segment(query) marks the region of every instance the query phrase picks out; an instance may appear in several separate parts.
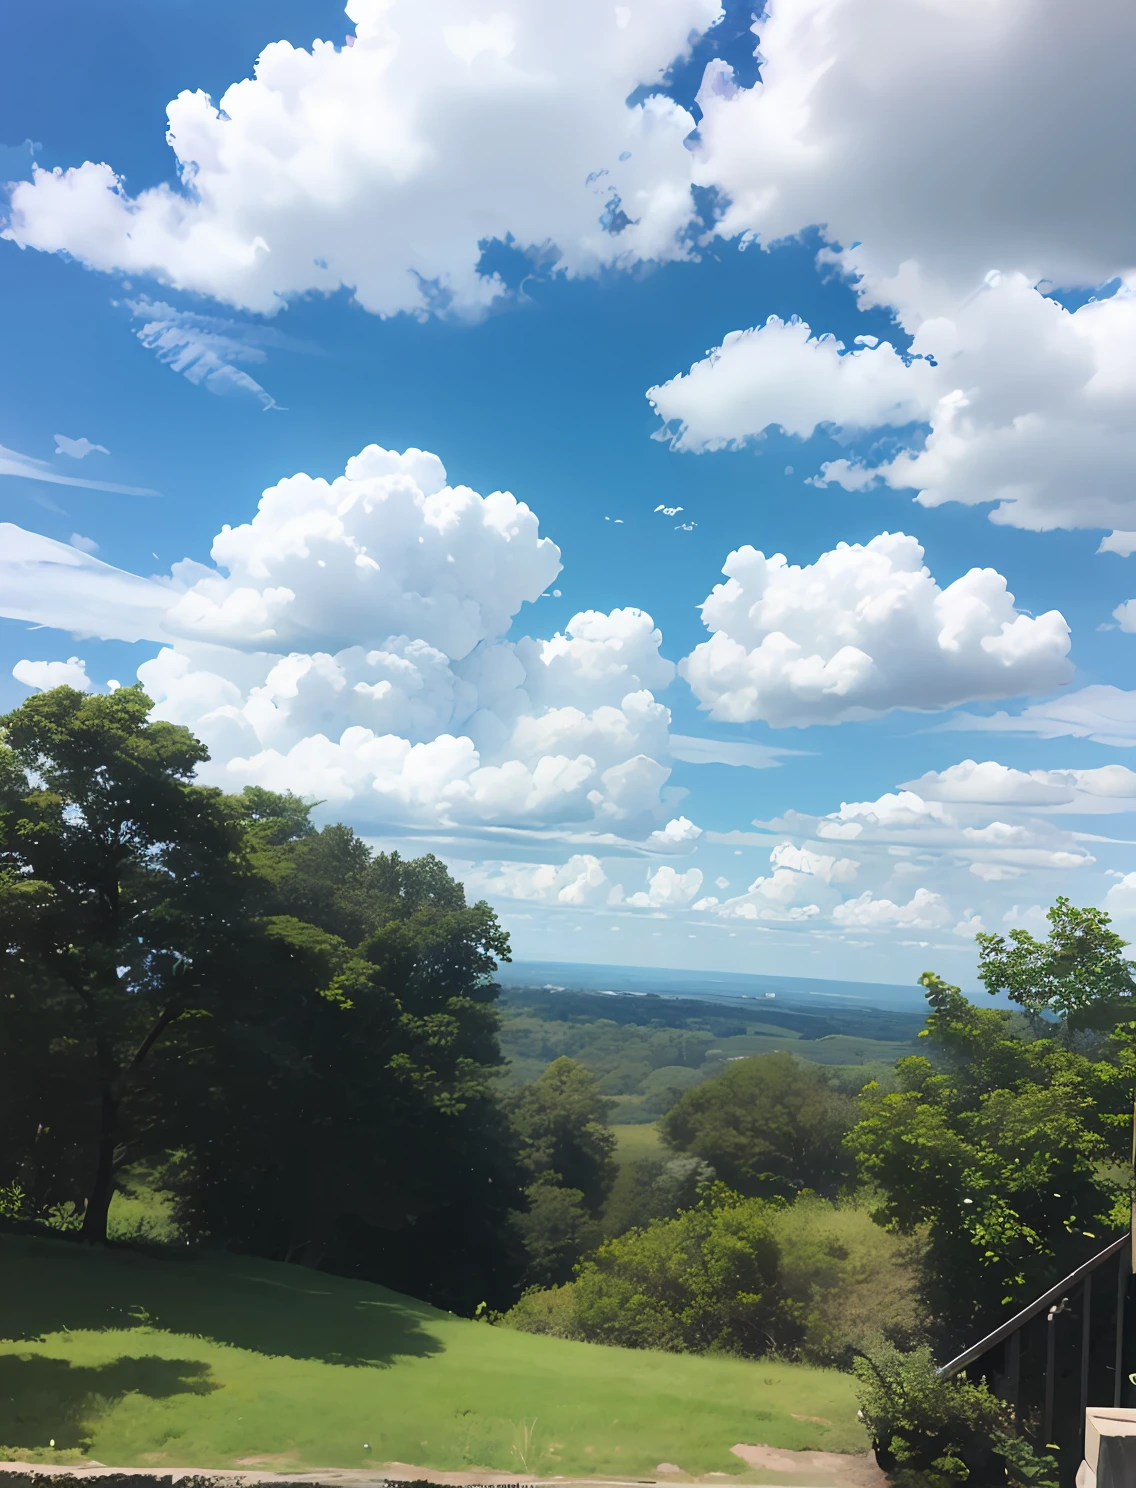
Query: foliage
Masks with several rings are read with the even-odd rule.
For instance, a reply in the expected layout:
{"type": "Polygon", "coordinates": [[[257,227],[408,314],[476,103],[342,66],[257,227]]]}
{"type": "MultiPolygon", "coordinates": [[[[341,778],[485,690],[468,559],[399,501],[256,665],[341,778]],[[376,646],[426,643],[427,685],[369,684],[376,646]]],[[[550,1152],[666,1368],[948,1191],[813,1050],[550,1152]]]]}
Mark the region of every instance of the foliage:
{"type": "Polygon", "coordinates": [[[1057,1488],[1052,1459],[1039,1457],[1026,1442],[1013,1436],[1009,1409],[982,1384],[939,1377],[929,1349],[924,1346],[906,1354],[889,1345],[880,1345],[857,1358],[853,1367],[859,1383],[860,1410],[878,1460],[897,1488],[985,1488],[993,1484],[1034,1485],[1038,1488],[1057,1488]]]}
{"type": "Polygon", "coordinates": [[[207,753],[187,729],[147,719],[151,703],[137,687],[93,697],[65,687],[34,696],[0,721],[0,944],[4,959],[0,1027],[0,1180],[21,1182],[36,1213],[64,1203],[84,1207],[84,1237],[103,1240],[116,1172],[124,1163],[152,1156],[167,1140],[169,1088],[155,1073],[164,1056],[183,1045],[192,1021],[225,1016],[233,985],[225,971],[248,944],[243,915],[248,883],[234,814],[221,794],[192,784],[193,770],[207,753]]]}
{"type": "Polygon", "coordinates": [[[929,1057],[910,1057],[896,1066],[900,1088],[888,1094],[869,1086],[861,1099],[861,1120],[846,1139],[864,1178],[878,1193],[877,1221],[904,1234],[927,1226],[928,1291],[935,1311],[956,1333],[998,1317],[1007,1305],[1024,1300],[1085,1258],[1111,1230],[1124,1222],[1125,1187],[1117,1176],[1128,1146],[1136,1063],[1126,1040],[1115,1041],[1112,1059],[1093,1060],[1051,1037],[1023,1038],[1014,1032],[1011,1013],[975,1007],[955,988],[929,972],[922,977],[931,1011],[925,1032],[929,1057]]]}
{"type": "Polygon", "coordinates": [[[500,1325],[522,1332],[572,1339],[579,1338],[575,1308],[575,1285],[571,1282],[548,1288],[535,1287],[525,1291],[509,1311],[500,1318],[500,1325]]]}
{"type": "Polygon", "coordinates": [[[1096,908],[1078,909],[1062,896],[1047,913],[1051,931],[1044,942],[1023,929],[1010,930],[1008,940],[999,934],[978,934],[980,953],[979,975],[990,994],[1002,991],[1033,1013],[1048,1012],[1068,1017],[1072,1026],[1106,1028],[1136,1016],[1136,986],[1132,963],[1122,955],[1127,943],[1110,928],[1110,915],[1096,908]]]}
{"type": "Polygon", "coordinates": [[[0,950],[0,1187],[25,1217],[81,1215],[86,1239],[105,1239],[112,1197],[124,1171],[180,1152],[177,1220],[188,1231],[240,1249],[383,1277],[469,1310],[486,1297],[510,1298],[520,1268],[508,1219],[522,1188],[513,1137],[496,1092],[500,1057],[492,973],[509,942],[486,903],[467,905],[462,887],[436,858],[375,854],[345,826],[315,830],[303,801],[254,788],[232,797],[193,783],[206,751],[187,730],[150,719],[150,701],[137,687],[92,697],[63,687],[34,696],[0,722],[0,950]]]}
{"type": "Polygon", "coordinates": [[[624,1165],[619,1171],[603,1213],[603,1229],[606,1236],[616,1236],[634,1228],[640,1228],[657,1219],[671,1218],[696,1205],[716,1176],[713,1168],[701,1158],[681,1154],[673,1157],[641,1158],[624,1165]]]}
{"type": "Polygon", "coordinates": [[[745,1196],[791,1194],[806,1187],[831,1197],[847,1183],[852,1169],[840,1141],[854,1120],[855,1108],[849,1099],[832,1090],[822,1071],[783,1052],[730,1062],[721,1073],[685,1094],[660,1123],[664,1138],[673,1147],[708,1161],[725,1184],[745,1196]]]}
{"type": "Polygon", "coordinates": [[[615,1137],[606,1123],[611,1103],[601,1095],[595,1077],[577,1062],[564,1056],[554,1061],[537,1079],[513,1097],[510,1106],[511,1121],[519,1139],[521,1164],[533,1180],[549,1180],[580,1192],[590,1214],[598,1214],[615,1178],[615,1137]]]}
{"type": "Polygon", "coordinates": [[[865,1207],[851,1203],[833,1204],[811,1195],[802,1195],[791,1205],[778,1205],[771,1215],[771,1228],[781,1255],[778,1289],[782,1300],[775,1338],[780,1352],[812,1363],[849,1368],[854,1354],[882,1339],[907,1347],[922,1341],[924,1309],[920,1293],[923,1245],[922,1236],[903,1237],[880,1230],[865,1207]]]}
{"type": "Polygon", "coordinates": [[[777,1310],[777,1284],[780,1259],[767,1205],[723,1195],[723,1203],[708,1202],[673,1219],[606,1241],[593,1258],[581,1264],[573,1292],[578,1335],[590,1341],[680,1352],[718,1351],[755,1357],[768,1350],[777,1310]]]}
{"type": "Polygon", "coordinates": [[[527,1210],[514,1214],[513,1221],[526,1257],[525,1276],[529,1283],[538,1287],[556,1286],[568,1281],[578,1260],[598,1244],[602,1233],[599,1223],[589,1211],[580,1190],[562,1187],[550,1178],[542,1178],[526,1190],[527,1210]]]}

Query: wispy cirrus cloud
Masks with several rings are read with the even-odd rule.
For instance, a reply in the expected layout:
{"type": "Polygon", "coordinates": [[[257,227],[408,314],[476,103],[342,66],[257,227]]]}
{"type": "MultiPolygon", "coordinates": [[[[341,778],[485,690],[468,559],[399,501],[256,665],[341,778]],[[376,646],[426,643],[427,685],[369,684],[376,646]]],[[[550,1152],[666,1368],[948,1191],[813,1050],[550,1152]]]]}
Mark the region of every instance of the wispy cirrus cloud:
{"type": "Polygon", "coordinates": [[[133,333],[165,365],[215,395],[256,400],[264,411],[281,409],[275,398],[243,367],[266,364],[268,348],[313,353],[319,349],[267,326],[180,309],[163,301],[152,301],[145,297],[125,302],[133,318],[143,322],[133,333]]]}
{"type": "Polygon", "coordinates": [[[143,496],[155,496],[160,494],[157,490],[119,483],[100,481],[77,476],[64,475],[47,462],[0,445],[0,476],[14,476],[53,484],[83,488],[121,494],[143,496]]]}

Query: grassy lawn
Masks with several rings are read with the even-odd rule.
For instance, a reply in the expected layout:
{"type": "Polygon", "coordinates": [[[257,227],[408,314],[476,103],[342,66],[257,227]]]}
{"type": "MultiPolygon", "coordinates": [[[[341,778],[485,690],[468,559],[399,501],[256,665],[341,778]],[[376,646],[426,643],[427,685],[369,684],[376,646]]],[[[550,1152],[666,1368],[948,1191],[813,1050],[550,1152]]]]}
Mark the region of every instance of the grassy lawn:
{"type": "Polygon", "coordinates": [[[87,1250],[66,1242],[0,1235],[0,1457],[75,1464],[90,1456],[107,1465],[298,1468],[361,1467],[393,1460],[439,1469],[486,1467],[536,1474],[651,1476],[658,1462],[674,1462],[693,1475],[714,1471],[754,1479],[729,1450],[737,1442],[854,1452],[865,1447],[849,1376],[802,1366],[620,1350],[525,1334],[459,1319],[383,1288],[265,1262],[228,1257],[184,1260],[87,1250]]]}

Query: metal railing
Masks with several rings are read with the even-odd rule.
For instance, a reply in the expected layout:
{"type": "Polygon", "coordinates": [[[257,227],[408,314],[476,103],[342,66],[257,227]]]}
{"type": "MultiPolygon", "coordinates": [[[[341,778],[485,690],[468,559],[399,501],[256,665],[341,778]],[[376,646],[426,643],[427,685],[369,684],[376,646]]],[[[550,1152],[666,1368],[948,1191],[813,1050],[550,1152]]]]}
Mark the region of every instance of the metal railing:
{"type": "Polygon", "coordinates": [[[1045,1312],[1044,1384],[1041,1393],[1043,1443],[1051,1443],[1054,1432],[1056,1391],[1058,1380],[1056,1341],[1058,1318],[1076,1311],[1076,1302],[1080,1301],[1079,1394],[1080,1451],[1083,1451],[1085,1411],[1090,1404],[1121,1406],[1124,1377],[1125,1312],[1129,1283],[1133,1271],[1131,1235],[1127,1232],[990,1333],[939,1369],[940,1377],[951,1378],[1002,1349],[1002,1369],[978,1371],[997,1375],[997,1391],[1010,1405],[1019,1424],[1021,1420],[1021,1367],[1023,1331],[1045,1312]],[[1098,1271],[1115,1257],[1117,1263],[1114,1318],[1108,1331],[1114,1332],[1111,1401],[1089,1399],[1092,1391],[1094,1279],[1098,1271]]]}

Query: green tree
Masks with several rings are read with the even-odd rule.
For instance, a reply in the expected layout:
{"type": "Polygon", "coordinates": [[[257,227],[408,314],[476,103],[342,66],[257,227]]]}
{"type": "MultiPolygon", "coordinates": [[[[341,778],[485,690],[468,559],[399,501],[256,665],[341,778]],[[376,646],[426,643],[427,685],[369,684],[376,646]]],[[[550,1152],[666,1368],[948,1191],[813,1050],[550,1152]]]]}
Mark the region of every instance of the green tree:
{"type": "Polygon", "coordinates": [[[929,1054],[905,1058],[896,1067],[899,1088],[889,1094],[870,1084],[861,1097],[861,1119],[846,1139],[865,1181],[879,1194],[877,1221],[904,1233],[928,1227],[928,1292],[936,1314],[954,1335],[1001,1316],[1005,1307],[1039,1291],[1081,1260],[1122,1222],[1127,1184],[1122,1167],[1129,1137],[1136,1064],[1126,1041],[1115,1041],[1112,1059],[1091,1060],[1055,1037],[1019,1037],[1010,1012],[977,1007],[932,972],[922,977],[931,1011],[923,1034],[929,1054]]]}
{"type": "Polygon", "coordinates": [[[244,936],[245,881],[238,827],[221,794],[193,784],[194,769],[208,755],[187,729],[149,719],[150,700],[136,687],[97,697],[63,687],[34,696],[0,720],[0,932],[4,954],[2,1016],[3,1160],[41,1208],[70,1201],[84,1208],[83,1238],[103,1241],[117,1171],[161,1146],[166,1128],[165,1095],[154,1073],[163,1055],[180,1040],[189,1021],[214,1015],[232,988],[225,969],[244,936]]]}
{"type": "Polygon", "coordinates": [[[1023,928],[1011,930],[1008,937],[982,932],[976,938],[980,948],[979,976],[990,994],[1001,991],[1033,1013],[1049,1012],[1067,1018],[1071,1027],[1107,1028],[1136,1016],[1134,964],[1122,955],[1127,943],[1110,928],[1110,915],[1096,908],[1076,908],[1066,897],[1060,897],[1046,915],[1051,927],[1046,941],[1039,940],[1023,928]]]}
{"type": "Polygon", "coordinates": [[[827,1196],[838,1192],[847,1182],[853,1169],[840,1142],[856,1116],[853,1102],[831,1089],[821,1069],[781,1052],[730,1062],[721,1073],[686,1092],[659,1123],[665,1140],[674,1148],[706,1160],[729,1187],[746,1196],[790,1194],[806,1187],[827,1196]]]}
{"type": "Polygon", "coordinates": [[[589,1214],[598,1216],[616,1175],[615,1138],[606,1122],[612,1103],[600,1094],[595,1077],[578,1062],[563,1056],[553,1061],[540,1076],[512,1098],[511,1119],[519,1140],[522,1165],[533,1182],[552,1180],[561,1187],[578,1191],[589,1214]]]}
{"type": "Polygon", "coordinates": [[[498,1091],[497,991],[490,974],[508,954],[508,940],[486,903],[467,905],[463,889],[437,858],[374,853],[348,828],[336,825],[316,832],[295,799],[247,790],[239,801],[246,815],[250,860],[257,866],[265,952],[241,1022],[234,1024],[219,1052],[217,1069],[196,1121],[194,1176],[185,1204],[186,1216],[217,1239],[258,1253],[368,1276],[461,1310],[509,1299],[519,1263],[509,1217],[521,1197],[515,1143],[498,1091]]]}

